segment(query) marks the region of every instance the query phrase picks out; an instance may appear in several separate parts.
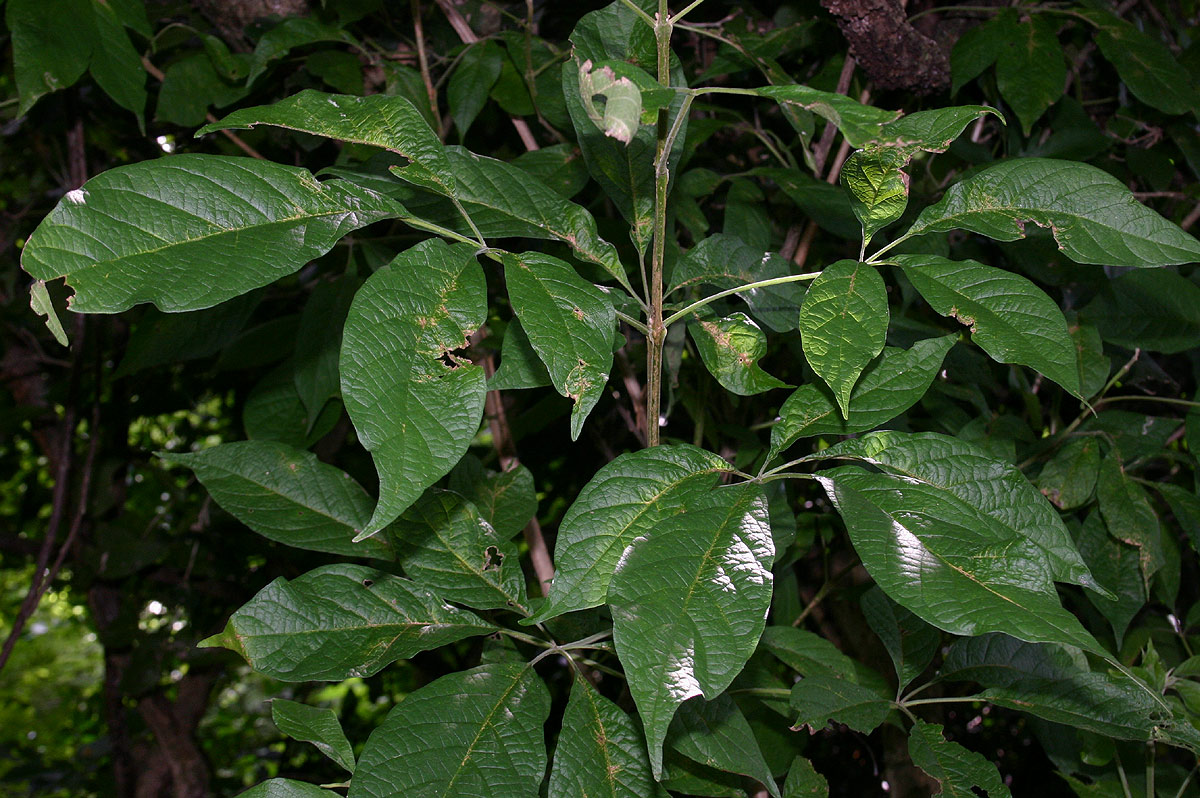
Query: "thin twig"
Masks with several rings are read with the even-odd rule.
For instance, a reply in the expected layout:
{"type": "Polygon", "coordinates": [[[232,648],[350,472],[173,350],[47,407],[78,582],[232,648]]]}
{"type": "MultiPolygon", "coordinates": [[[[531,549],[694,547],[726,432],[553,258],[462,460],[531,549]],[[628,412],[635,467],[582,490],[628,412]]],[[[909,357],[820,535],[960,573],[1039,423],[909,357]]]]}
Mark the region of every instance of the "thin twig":
{"type": "Polygon", "coordinates": [[[411,5],[415,39],[417,47],[419,70],[426,89],[433,117],[438,123],[438,138],[445,138],[445,132],[438,108],[437,91],[432,80],[425,44],[420,0],[412,0],[411,5]]]}

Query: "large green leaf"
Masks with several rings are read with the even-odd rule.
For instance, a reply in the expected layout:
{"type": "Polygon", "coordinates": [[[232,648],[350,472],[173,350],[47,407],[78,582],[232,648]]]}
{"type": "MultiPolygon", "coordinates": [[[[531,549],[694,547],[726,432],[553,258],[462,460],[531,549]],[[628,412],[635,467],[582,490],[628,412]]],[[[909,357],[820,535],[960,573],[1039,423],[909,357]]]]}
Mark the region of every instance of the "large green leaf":
{"type": "Polygon", "coordinates": [[[160,453],[164,461],[190,467],[218,505],[264,537],[294,547],[354,557],[366,556],[390,561],[394,556],[392,541],[385,535],[357,543],[351,541],[371,517],[372,503],[365,490],[348,475],[336,468],[319,461],[314,454],[277,442],[260,440],[227,443],[193,453],[160,453]]]}
{"type": "Polygon", "coordinates": [[[344,403],[364,446],[372,453],[380,478],[380,499],[373,516],[359,537],[376,533],[400,515],[426,488],[450,470],[465,453],[482,420],[486,381],[483,369],[452,355],[486,319],[486,289],[484,276],[470,245],[450,245],[432,238],[404,252],[370,277],[356,295],[344,327],[340,370],[344,403]]]}
{"type": "Polygon", "coordinates": [[[662,773],[662,744],[678,705],[697,694],[711,700],[725,690],[753,652],[762,633],[771,599],[774,549],[765,499],[756,485],[720,487],[687,503],[686,512],[663,519],[647,535],[634,540],[622,556],[611,581],[608,599],[614,620],[614,641],[647,735],[651,761],[656,777],[662,773]]]}
{"type": "Polygon", "coordinates": [[[449,475],[449,489],[464,497],[476,507],[480,514],[499,534],[502,539],[508,540],[521,531],[536,513],[538,508],[538,501],[533,475],[525,466],[518,464],[503,472],[493,472],[485,469],[477,458],[467,456],[449,475]]]}
{"type": "Polygon", "coordinates": [[[972,340],[1000,363],[1014,363],[1032,367],[1077,396],[1081,394],[1077,351],[1061,308],[1026,277],[973,261],[956,262],[936,255],[900,255],[893,259],[936,312],[952,317],[971,328],[972,340]]]}
{"type": "Polygon", "coordinates": [[[1168,114],[1183,114],[1196,108],[1200,101],[1192,75],[1174,57],[1164,42],[1151,36],[1106,10],[1088,9],[1083,12],[1099,26],[1094,35],[1094,39],[1102,54],[1116,69],[1121,79],[1133,95],[1143,102],[1168,114]]]}
{"type": "Polygon", "coordinates": [[[879,587],[873,587],[861,596],[860,605],[868,624],[884,644],[893,662],[901,691],[922,674],[937,652],[941,638],[939,631],[893,601],[879,587]]]}
{"type": "Polygon", "coordinates": [[[718,319],[709,314],[688,323],[688,330],[706,368],[727,391],[744,396],[757,394],[775,388],[789,386],[760,369],[757,361],[766,353],[767,345],[766,337],[761,328],[744,314],[738,313],[718,319]]]}
{"type": "Polygon", "coordinates": [[[350,787],[349,798],[390,798],[394,796],[438,796],[445,798],[536,798],[548,764],[542,727],[550,712],[550,695],[534,670],[524,663],[494,663],[442,677],[406,696],[368,738],[350,787]]]}
{"type": "Polygon", "coordinates": [[[1003,116],[993,108],[986,106],[970,105],[940,108],[908,114],[895,121],[883,125],[876,138],[868,142],[868,146],[898,149],[908,158],[916,151],[940,153],[946,151],[968,124],[989,113],[1004,122],[1003,116]]]}
{"type": "Polygon", "coordinates": [[[548,794],[560,798],[646,798],[654,794],[655,784],[651,774],[643,735],[633,720],[615,704],[601,695],[584,679],[575,679],[563,718],[550,777],[548,794]]]}
{"type": "Polygon", "coordinates": [[[750,725],[736,703],[725,693],[710,701],[698,696],[685,701],[679,708],[669,728],[666,745],[694,761],[711,768],[749,776],[764,785],[774,798],[780,798],[780,793],[750,725]]]}
{"type": "Polygon", "coordinates": [[[505,253],[502,258],[510,301],[532,346],[545,365],[557,391],[574,402],[571,419],[571,439],[578,439],[583,423],[604,392],[613,360],[612,340],[616,324],[615,310],[603,291],[581,278],[569,264],[551,256],[534,252],[528,252],[518,255],[505,253]]]}
{"type": "Polygon", "coordinates": [[[832,389],[843,417],[848,417],[850,395],[863,370],[884,348],[889,318],[886,285],[874,266],[844,259],[828,266],[813,283],[805,297],[800,313],[799,326],[805,356],[812,368],[832,389]]]}
{"type": "Polygon", "coordinates": [[[403,96],[378,94],[366,96],[329,94],[309,89],[273,104],[240,109],[197,131],[197,136],[220,130],[251,128],[260,124],[279,127],[343,141],[380,147],[399,154],[412,162],[404,171],[405,178],[427,187],[453,192],[454,178],[443,145],[415,106],[403,96]]]}
{"type": "Polygon", "coordinates": [[[813,732],[821,730],[831,721],[844,724],[864,734],[870,733],[884,721],[892,708],[892,702],[875,691],[846,679],[831,678],[825,674],[803,678],[792,687],[790,705],[799,713],[793,726],[797,730],[806,726],[813,732]]]}
{"type": "Polygon", "coordinates": [[[875,474],[848,466],[824,472],[818,478],[845,521],[853,544],[876,583],[894,600],[924,620],[952,634],[974,635],[997,631],[1030,641],[1064,642],[1106,656],[1104,649],[1059,602],[1046,552],[964,502],[920,483],[885,474],[875,474]]]}
{"type": "Polygon", "coordinates": [[[948,741],[944,738],[941,726],[915,719],[909,735],[908,748],[914,764],[937,781],[941,789],[931,795],[943,795],[949,798],[975,798],[983,793],[989,798],[1011,798],[1011,794],[994,765],[978,752],[971,751],[956,743],[948,741]]]}
{"type": "Polygon", "coordinates": [[[338,681],[354,676],[371,676],[393,662],[471,636],[489,634],[495,628],[471,613],[450,606],[415,582],[362,566],[343,564],[322,567],[289,581],[281,577],[270,583],[232,616],[223,632],[204,641],[201,645],[225,647],[242,655],[255,670],[276,679],[293,682],[316,680],[338,681]]]}
{"type": "Polygon", "coordinates": [[[428,492],[404,513],[389,529],[395,535],[397,556],[407,575],[445,599],[479,609],[513,608],[524,612],[525,598],[524,579],[515,548],[481,517],[475,506],[457,494],[448,491],[434,490],[428,492]]]}
{"type": "Polygon", "coordinates": [[[1063,51],[1056,35],[1060,22],[1049,15],[1031,14],[1027,22],[1019,22],[1016,13],[1010,12],[997,19],[993,35],[1003,38],[1004,46],[1000,47],[996,64],[997,88],[1016,114],[1026,136],[1045,111],[1063,94],[1067,72],[1063,51]]]}
{"type": "Polygon", "coordinates": [[[317,182],[308,170],[252,159],[211,155],[183,154],[119,167],[103,173],[66,195],[32,235],[22,254],[22,266],[37,279],[50,280],[64,275],[76,291],[70,306],[78,312],[116,313],[141,302],[152,302],[167,312],[206,308],[286,276],[330,249],[341,236],[370,223],[404,213],[397,203],[371,191],[340,180],[317,182]]]}
{"type": "Polygon", "coordinates": [[[883,126],[898,119],[902,112],[886,110],[862,104],[841,94],[822,91],[806,86],[793,84],[763,87],[756,90],[759,95],[774,99],[782,105],[798,107],[815,113],[836,126],[852,147],[862,148],[878,136],[883,126]]]}
{"type": "Polygon", "coordinates": [[[598,606],[605,602],[613,573],[622,555],[635,538],[649,534],[668,518],[682,512],[685,506],[711,491],[731,466],[717,455],[689,445],[655,447],[621,455],[598,471],[582,490],[560,523],[555,550],[556,575],[545,604],[537,616],[539,622],[567,612],[598,606]]]}
{"type": "Polygon", "coordinates": [[[1147,584],[1156,572],[1166,564],[1160,525],[1146,489],[1128,476],[1118,455],[1111,451],[1101,462],[1096,485],[1096,494],[1100,513],[1110,533],[1113,537],[1138,549],[1143,578],[1147,584]]]}
{"type": "Polygon", "coordinates": [[[1063,253],[1078,263],[1146,267],[1195,262],[1200,256],[1200,242],[1139,202],[1120,181],[1100,169],[1083,163],[1035,158],[1006,160],[989,167],[950,188],[940,202],[923,210],[909,231],[909,236],[965,229],[1005,242],[1024,237],[1024,224],[1030,222],[1050,229],[1063,253]]]}
{"type": "Polygon", "coordinates": [[[352,748],[333,710],[326,708],[320,708],[276,697],[271,702],[272,720],[280,731],[295,740],[312,743],[326,756],[351,773],[355,770],[355,760],[352,748]]]}
{"type": "Polygon", "coordinates": [[[908,350],[886,346],[881,355],[869,364],[851,392],[848,418],[842,417],[832,394],[824,384],[810,383],[803,385],[785,400],[779,411],[780,421],[771,429],[771,457],[779,453],[801,438],[828,434],[847,435],[868,430],[890,421],[913,405],[926,393],[939,371],[946,354],[958,339],[956,334],[918,341],[908,350]]]}
{"type": "Polygon", "coordinates": [[[1004,527],[1003,537],[1029,541],[1043,550],[1055,580],[1097,588],[1059,515],[1046,499],[1016,467],[992,457],[979,447],[966,441],[934,433],[911,433],[879,431],[840,444],[815,455],[813,459],[842,458],[858,459],[893,472],[941,495],[950,504],[959,504],[972,513],[981,513],[1004,527]]]}

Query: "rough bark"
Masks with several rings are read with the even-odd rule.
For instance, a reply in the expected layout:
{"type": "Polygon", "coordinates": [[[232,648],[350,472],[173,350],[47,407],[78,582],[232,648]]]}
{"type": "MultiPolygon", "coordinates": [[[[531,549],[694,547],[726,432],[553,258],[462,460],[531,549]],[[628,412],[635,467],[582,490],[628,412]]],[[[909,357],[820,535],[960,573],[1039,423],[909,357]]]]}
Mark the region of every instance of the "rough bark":
{"type": "Polygon", "coordinates": [[[840,28],[849,45],[851,54],[878,88],[908,90],[923,94],[943,89],[950,84],[949,56],[937,42],[918,31],[908,22],[905,11],[899,0],[822,0],[822,5],[836,17],[840,28]]]}

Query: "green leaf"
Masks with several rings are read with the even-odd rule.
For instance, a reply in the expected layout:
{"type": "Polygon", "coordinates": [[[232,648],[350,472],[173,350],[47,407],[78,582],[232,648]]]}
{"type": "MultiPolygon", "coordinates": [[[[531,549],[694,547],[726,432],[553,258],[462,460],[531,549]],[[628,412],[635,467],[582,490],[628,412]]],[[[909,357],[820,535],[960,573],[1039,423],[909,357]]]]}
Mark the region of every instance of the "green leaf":
{"type": "Polygon", "coordinates": [[[884,721],[892,708],[892,702],[869,689],[846,679],[831,678],[823,675],[805,677],[793,686],[790,700],[792,708],[799,713],[792,728],[796,730],[807,727],[813,732],[820,731],[831,721],[844,724],[864,734],[870,733],[884,721]]]}
{"type": "Polygon", "coordinates": [[[1200,497],[1195,490],[1188,490],[1172,484],[1158,482],[1155,487],[1167,502],[1176,521],[1187,534],[1195,550],[1200,551],[1200,497]]]}
{"type": "Polygon", "coordinates": [[[886,346],[881,355],[867,366],[850,394],[849,415],[843,420],[832,394],[824,384],[810,383],[801,386],[786,399],[779,411],[780,421],[772,429],[770,458],[785,450],[800,438],[826,434],[847,435],[872,429],[893,419],[917,402],[927,391],[940,370],[943,359],[959,338],[956,334],[918,341],[908,350],[886,346]]]}
{"type": "Polygon", "coordinates": [[[1094,40],[1104,56],[1116,69],[1121,79],[1133,95],[1143,102],[1168,114],[1183,114],[1196,108],[1199,100],[1192,75],[1176,60],[1164,42],[1145,33],[1111,13],[1100,9],[1086,9],[1082,12],[1099,26],[1094,35],[1094,40]]]}
{"type": "Polygon", "coordinates": [[[485,40],[469,46],[451,75],[447,87],[447,99],[452,117],[461,141],[464,137],[486,103],[492,88],[499,77],[505,55],[500,45],[490,40],[485,40]]]}
{"type": "Polygon", "coordinates": [[[970,505],[903,479],[884,474],[874,474],[849,466],[822,472],[818,479],[845,521],[853,544],[876,583],[894,600],[929,623],[953,634],[975,635],[997,630],[1030,641],[1064,642],[1106,656],[1106,652],[1059,602],[1046,553],[970,505]]]}
{"type": "Polygon", "coordinates": [[[821,676],[830,679],[843,679],[857,683],[856,662],[843,653],[828,640],[812,632],[789,626],[770,626],[765,629],[759,645],[801,675],[807,677],[821,676]]]}
{"type": "MultiPolygon", "coordinates": [[[[792,273],[790,262],[774,253],[767,253],[749,246],[737,237],[723,234],[715,234],[701,241],[676,264],[671,276],[667,296],[682,287],[701,284],[724,290],[764,280],[787,276],[792,273]]],[[[786,283],[737,294],[757,319],[776,332],[788,332],[796,329],[799,308],[805,296],[805,289],[797,283],[786,283]]]]}
{"type": "Polygon", "coordinates": [[[290,581],[278,577],[232,615],[223,633],[203,641],[201,645],[225,647],[243,656],[256,671],[275,679],[292,682],[316,680],[333,681],[374,675],[392,662],[471,636],[490,634],[495,628],[471,613],[451,607],[416,583],[364,566],[342,564],[318,568],[290,581]]]}
{"type": "Polygon", "coordinates": [[[395,152],[411,162],[401,173],[405,179],[423,186],[450,193],[454,190],[455,180],[443,145],[417,108],[404,96],[379,94],[366,96],[329,94],[309,89],[270,105],[240,109],[198,130],[196,136],[229,129],[247,129],[260,125],[268,125],[349,142],[379,147],[395,152]]]}
{"type": "Polygon", "coordinates": [[[798,169],[760,167],[750,171],[751,175],[764,177],[773,181],[809,219],[830,234],[849,240],[860,240],[861,226],[853,211],[848,194],[842,187],[819,180],[798,169]]]}
{"type": "Polygon", "coordinates": [[[899,118],[902,112],[886,110],[861,104],[845,95],[822,91],[801,85],[776,85],[757,89],[758,94],[775,100],[782,105],[802,108],[818,115],[832,123],[839,129],[850,146],[859,149],[873,141],[879,134],[882,126],[899,118]]]}
{"type": "Polygon", "coordinates": [[[197,52],[188,55],[172,63],[166,70],[158,96],[155,114],[156,120],[186,127],[194,127],[204,124],[209,107],[222,108],[239,100],[247,94],[247,88],[239,83],[228,82],[218,71],[212,58],[207,53],[197,52]]]}
{"type": "Polygon", "coordinates": [[[501,364],[487,384],[488,390],[507,390],[533,388],[551,385],[551,380],[546,368],[534,349],[519,319],[514,317],[507,326],[501,350],[501,364]]]}
{"type": "Polygon", "coordinates": [[[515,608],[523,611],[526,601],[523,576],[515,548],[504,539],[482,518],[474,505],[457,494],[448,491],[434,490],[428,492],[403,514],[390,528],[397,541],[397,557],[407,575],[445,599],[479,609],[515,608]]]}
{"type": "Polygon", "coordinates": [[[514,159],[511,163],[553,189],[566,199],[572,198],[586,186],[589,180],[589,175],[578,148],[571,144],[557,144],[526,152],[514,159]]]}
{"type": "Polygon", "coordinates": [[[738,313],[722,318],[699,318],[688,323],[687,328],[706,368],[726,390],[738,395],[747,396],[764,392],[773,388],[788,387],[785,383],[766,373],[759,367],[757,362],[767,351],[767,339],[760,327],[744,314],[738,313]]]}
{"type": "Polygon", "coordinates": [[[860,601],[861,607],[868,624],[884,644],[893,663],[901,691],[922,674],[937,652],[941,638],[937,629],[927,624],[918,617],[894,602],[876,586],[864,593],[860,601]]]}
{"type": "Polygon", "coordinates": [[[1129,624],[1147,602],[1147,586],[1142,577],[1140,561],[1140,550],[1136,547],[1115,539],[1109,533],[1099,513],[1091,512],[1075,537],[1081,554],[1099,584],[1112,594],[1112,598],[1091,591],[1087,593],[1088,600],[1110,622],[1119,649],[1129,624]]]}
{"type": "Polygon", "coordinates": [[[1032,14],[1027,22],[1019,22],[1015,13],[1008,13],[997,19],[994,35],[1002,37],[1005,45],[1000,48],[996,64],[997,88],[1016,114],[1021,123],[1024,134],[1028,136],[1034,124],[1050,106],[1063,94],[1067,73],[1064,55],[1056,33],[1061,22],[1050,15],[1032,14]]]}
{"type": "Polygon", "coordinates": [[[783,793],[784,798],[829,798],[829,788],[825,777],[817,772],[810,761],[797,755],[788,771],[784,786],[783,793]]]}
{"type": "Polygon", "coordinates": [[[601,468],[580,492],[560,523],[555,548],[556,575],[545,603],[535,619],[540,622],[564,613],[597,606],[605,602],[613,573],[627,547],[637,538],[658,529],[662,523],[713,490],[731,466],[717,455],[689,445],[665,445],[623,454],[601,468]]]}
{"type": "Polygon", "coordinates": [[[486,280],[470,245],[450,245],[432,238],[398,255],[391,263],[372,274],[355,297],[344,327],[340,367],[344,402],[363,445],[371,452],[380,476],[380,500],[361,537],[374,534],[400,515],[425,489],[450,470],[464,454],[481,423],[486,392],[483,369],[452,355],[486,319],[486,280]]]}
{"type": "Polygon", "coordinates": [[[1025,642],[1003,634],[988,634],[954,641],[946,653],[938,677],[947,680],[976,682],[986,687],[1007,686],[1028,678],[1051,679],[1076,671],[1087,670],[1086,660],[1081,653],[1055,645],[1025,642]]]}
{"type": "Polygon", "coordinates": [[[239,798],[333,798],[339,794],[308,783],[282,778],[275,778],[259,784],[239,794],[239,798]]]}
{"type": "Polygon", "coordinates": [[[886,286],[873,265],[843,259],[827,267],[813,282],[801,307],[799,326],[805,356],[813,369],[832,389],[843,417],[848,417],[851,392],[862,371],[884,348],[889,318],[886,286]]]}
{"type": "Polygon", "coordinates": [[[538,501],[533,475],[525,466],[518,464],[503,472],[494,472],[485,470],[479,460],[473,457],[466,457],[449,475],[449,488],[471,502],[487,522],[493,527],[503,540],[507,540],[518,534],[537,513],[538,501]]]}
{"type": "Polygon", "coordinates": [[[271,702],[272,720],[281,732],[295,740],[312,743],[326,756],[351,773],[355,771],[355,760],[352,748],[338,720],[336,713],[331,709],[315,707],[276,697],[271,702]]]}
{"type": "Polygon", "coordinates": [[[900,218],[907,206],[909,190],[909,175],[902,169],[908,159],[900,150],[892,148],[873,148],[855,151],[844,164],[840,176],[840,181],[850,194],[852,209],[861,224],[864,249],[876,232],[900,218]]]}
{"type": "Polygon", "coordinates": [[[1011,798],[1011,793],[1002,780],[995,766],[982,755],[944,738],[942,726],[915,719],[909,734],[908,748],[914,764],[938,782],[940,789],[931,795],[943,795],[949,798],[974,798],[984,793],[990,798],[1011,798]]]}
{"type": "Polygon", "coordinates": [[[1096,486],[1096,494],[1100,513],[1111,536],[1138,549],[1142,575],[1147,585],[1155,573],[1166,564],[1166,557],[1163,547],[1160,525],[1146,490],[1127,475],[1119,456],[1114,451],[1101,461],[1096,486]]]}
{"type": "Polygon", "coordinates": [[[294,382],[296,390],[310,418],[314,419],[328,401],[340,395],[339,361],[343,327],[354,296],[359,286],[359,280],[350,274],[331,282],[322,280],[314,289],[301,315],[300,325],[295,344],[294,367],[294,382]]]}
{"type": "Polygon", "coordinates": [[[95,33],[90,21],[93,12],[91,0],[71,0],[53,5],[33,0],[8,0],[5,22],[12,36],[13,64],[20,103],[16,114],[23,117],[42,96],[71,86],[82,76],[90,61],[95,33]],[[78,24],[62,24],[66,19],[78,21],[78,24]]]}
{"type": "Polygon", "coordinates": [[[30,286],[30,307],[37,315],[45,317],[45,325],[60,345],[69,346],[68,340],[60,319],[47,290],[45,281],[35,279],[30,286]]]}
{"type": "Polygon", "coordinates": [[[310,17],[292,17],[284,19],[261,36],[256,44],[246,82],[248,86],[253,84],[266,70],[271,62],[282,57],[294,48],[325,41],[336,42],[353,42],[353,38],[339,27],[325,23],[310,17]]]}
{"type": "Polygon", "coordinates": [[[669,728],[666,745],[694,761],[711,768],[749,776],[765,786],[772,796],[780,798],[780,793],[749,723],[735,702],[725,693],[710,701],[698,696],[689,699],[680,706],[669,728]]]}
{"type": "Polygon", "coordinates": [[[343,235],[379,220],[400,215],[400,206],[380,195],[339,180],[318,183],[307,170],[253,159],[208,155],[182,154],[111,169],[66,195],[33,234],[22,253],[22,267],[37,279],[50,280],[64,275],[76,291],[70,307],[77,312],[116,313],[141,302],[152,302],[166,312],[207,308],[288,275],[330,249],[343,235]]]}
{"type": "Polygon", "coordinates": [[[1049,296],[1025,277],[973,261],[956,262],[934,255],[899,255],[893,259],[936,312],[954,318],[970,328],[973,340],[998,362],[1024,365],[1035,369],[1077,396],[1081,396],[1080,375],[1076,348],[1062,311],[1049,296]]]}
{"type": "Polygon", "coordinates": [[[1172,354],[1186,351],[1200,346],[1200,286],[1171,270],[1156,269],[1131,271],[1117,277],[1108,284],[1107,289],[1081,311],[1084,316],[1095,324],[1104,340],[1122,346],[1172,354]]]}
{"type": "Polygon", "coordinates": [[[523,663],[497,663],[447,675],[405,696],[367,740],[347,798],[390,798],[397,795],[436,795],[445,798],[534,798],[548,766],[542,727],[550,712],[550,694],[533,669],[523,663]]]}
{"type": "Polygon", "coordinates": [[[594,69],[591,60],[585,60],[579,67],[579,84],[580,98],[589,118],[605,135],[627,144],[631,143],[640,126],[642,110],[642,95],[637,85],[628,77],[617,77],[611,66],[601,66],[594,69]],[[603,110],[596,108],[594,96],[602,96],[606,100],[603,110]]]}
{"type": "Polygon", "coordinates": [[[967,30],[954,43],[950,56],[950,64],[952,76],[951,94],[956,95],[962,86],[978,77],[989,67],[993,65],[1003,50],[1007,48],[1006,31],[1012,23],[1008,18],[1013,12],[1003,8],[993,18],[967,30]]]}
{"type": "Polygon", "coordinates": [[[1070,439],[1055,456],[1044,467],[1038,477],[1037,484],[1042,493],[1054,504],[1061,509],[1068,510],[1082,506],[1092,497],[1100,465],[1099,444],[1095,437],[1070,439]]]}
{"type": "MultiPolygon", "coordinates": [[[[112,4],[103,0],[91,0],[91,22],[94,27],[94,40],[89,69],[97,84],[120,106],[132,112],[136,117],[140,128],[144,130],[144,115],[148,94],[145,86],[146,71],[142,64],[141,55],[131,42],[125,30],[126,22],[120,19],[112,4]]],[[[83,20],[73,20],[71,24],[78,24],[83,20]]]]}
{"type": "Polygon", "coordinates": [[[711,701],[727,688],[753,652],[762,633],[771,598],[773,547],[765,499],[756,485],[738,485],[712,490],[689,502],[684,513],[664,518],[645,536],[636,538],[623,554],[612,578],[608,599],[613,616],[615,645],[646,732],[655,778],[662,774],[662,744],[679,703],[699,694],[711,701]]]}
{"type": "Polygon", "coordinates": [[[306,411],[296,390],[293,367],[289,361],[272,370],[251,390],[243,409],[243,423],[247,437],[254,440],[275,441],[300,449],[307,449],[332,430],[341,415],[341,406],[336,403],[326,404],[314,417],[306,411]]]}
{"type": "Polygon", "coordinates": [[[1146,741],[1170,732],[1173,724],[1164,710],[1143,690],[1134,685],[1129,679],[1108,674],[1076,671],[1047,679],[1024,679],[1007,686],[993,687],[980,696],[989,702],[1012,709],[1025,712],[1047,720],[1116,739],[1146,741]]]}
{"type": "Polygon", "coordinates": [[[948,511],[951,504],[962,506],[966,512],[982,514],[1000,524],[1005,531],[1000,533],[1004,538],[1031,542],[1043,551],[1055,580],[1096,588],[1096,584],[1075,548],[1072,538],[1054,508],[1016,467],[992,457],[979,447],[966,441],[934,433],[911,433],[880,431],[847,441],[810,457],[814,459],[853,458],[890,471],[943,497],[948,511]]]}
{"type": "Polygon", "coordinates": [[[189,466],[220,507],[264,537],[293,547],[354,557],[372,557],[383,560],[395,559],[391,538],[382,535],[357,544],[351,541],[371,517],[372,501],[361,486],[339,469],[319,461],[314,454],[272,441],[245,441],[227,443],[192,453],[159,453],[162,461],[189,466]]]}
{"type": "Polygon", "coordinates": [[[604,393],[613,359],[612,339],[616,323],[615,311],[603,291],[581,278],[569,264],[551,256],[534,252],[528,252],[518,255],[505,253],[502,258],[510,301],[532,346],[546,366],[556,390],[574,402],[571,420],[571,439],[577,441],[585,419],[604,393]]]}
{"type": "Polygon", "coordinates": [[[884,147],[898,150],[902,154],[905,164],[916,151],[944,153],[970,123],[989,113],[1004,122],[1004,117],[992,107],[971,105],[949,107],[916,112],[884,125],[881,129],[877,138],[870,143],[869,147],[884,147]]]}
{"type": "Polygon", "coordinates": [[[633,720],[615,704],[599,694],[587,680],[578,678],[574,681],[563,719],[550,777],[548,794],[560,798],[645,798],[654,794],[655,784],[651,774],[643,735],[633,720]]]}
{"type": "Polygon", "coordinates": [[[1064,254],[1078,263],[1146,267],[1195,262],[1200,256],[1200,241],[1138,202],[1120,181],[1096,167],[1076,162],[1034,158],[1021,158],[999,162],[952,186],[938,203],[924,209],[906,235],[918,235],[966,229],[1000,241],[1012,241],[1024,237],[1024,223],[1031,222],[1050,229],[1064,254]]]}

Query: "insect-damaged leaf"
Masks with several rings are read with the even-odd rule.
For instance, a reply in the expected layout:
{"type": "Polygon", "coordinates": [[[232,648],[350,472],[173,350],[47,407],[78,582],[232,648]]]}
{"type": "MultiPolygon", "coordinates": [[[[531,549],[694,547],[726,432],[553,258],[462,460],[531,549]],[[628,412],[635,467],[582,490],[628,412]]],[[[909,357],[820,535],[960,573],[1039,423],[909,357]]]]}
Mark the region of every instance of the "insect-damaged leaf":
{"type": "Polygon", "coordinates": [[[1082,395],[1077,350],[1063,313],[1056,303],[1031,281],[1020,275],[973,261],[956,262],[934,255],[899,255],[892,260],[903,267],[908,278],[936,312],[950,316],[970,327],[973,341],[999,362],[1024,365],[1035,369],[1077,396],[1082,395]]]}
{"type": "Polygon", "coordinates": [[[634,720],[615,704],[600,694],[584,679],[575,679],[563,718],[561,731],[555,752],[548,793],[559,798],[646,798],[655,794],[655,783],[651,775],[644,736],[634,720]]]}
{"type": "Polygon", "coordinates": [[[714,318],[711,314],[700,314],[701,318],[688,323],[688,329],[706,368],[726,390],[739,395],[748,396],[787,385],[761,369],[756,362],[766,353],[767,345],[766,337],[761,328],[744,314],[738,313],[721,319],[714,318]]]}
{"type": "Polygon", "coordinates": [[[505,253],[502,257],[510,301],[532,346],[545,365],[556,389],[574,402],[571,421],[571,438],[577,440],[587,416],[603,394],[613,359],[612,341],[616,318],[612,304],[600,289],[579,277],[570,265],[556,258],[536,252],[528,252],[518,255],[505,253]]]}
{"type": "Polygon", "coordinates": [[[542,680],[525,663],[495,663],[441,677],[404,697],[367,740],[347,798],[391,798],[395,796],[440,796],[444,798],[536,798],[548,763],[542,728],[550,712],[550,696],[542,680]]]}
{"type": "Polygon", "coordinates": [[[862,227],[863,247],[867,245],[876,232],[900,218],[907,206],[909,191],[909,177],[903,168],[908,159],[901,150],[888,148],[873,148],[854,152],[845,163],[840,174],[841,183],[849,191],[851,206],[862,227]]]}
{"type": "Polygon", "coordinates": [[[292,682],[316,680],[339,681],[354,676],[369,677],[395,661],[468,637],[490,633],[494,627],[471,613],[450,606],[414,582],[363,566],[343,564],[322,567],[289,581],[281,577],[269,584],[231,617],[223,633],[204,640],[200,645],[225,647],[243,656],[256,671],[279,680],[292,682]]]}
{"type": "Polygon", "coordinates": [[[909,751],[914,763],[938,782],[941,788],[935,795],[943,795],[949,798],[975,798],[980,794],[974,788],[984,791],[988,798],[1010,798],[1011,794],[1003,782],[995,766],[979,753],[971,751],[956,743],[945,740],[941,726],[916,719],[910,731],[909,751]]]}
{"type": "Polygon", "coordinates": [[[111,169],[67,194],[35,231],[22,252],[22,267],[37,279],[49,280],[65,276],[76,292],[69,305],[77,312],[117,313],[141,302],[152,302],[165,312],[204,309],[284,277],[330,249],[345,234],[374,222],[404,214],[397,202],[342,180],[319,182],[307,170],[248,158],[193,154],[183,154],[111,169]]]}
{"type": "Polygon", "coordinates": [[[765,498],[757,486],[746,484],[712,490],[689,502],[684,513],[668,517],[630,544],[613,575],[608,598],[614,621],[614,640],[647,735],[651,761],[656,777],[662,773],[662,744],[679,703],[699,694],[711,700],[726,689],[754,651],[763,630],[772,592],[771,564],[775,555],[765,498]]]}
{"type": "Polygon", "coordinates": [[[690,445],[664,445],[621,455],[599,470],[582,490],[560,523],[555,551],[556,575],[545,604],[535,619],[540,622],[564,613],[596,606],[605,603],[613,573],[623,553],[633,540],[658,528],[662,522],[716,487],[722,474],[730,470],[729,464],[715,454],[690,445]]]}
{"type": "Polygon", "coordinates": [[[884,349],[889,317],[886,286],[874,266],[844,259],[828,266],[812,284],[801,308],[799,325],[805,356],[813,369],[832,389],[843,417],[848,417],[851,392],[862,371],[884,349]]]}
{"type": "Polygon", "coordinates": [[[466,345],[468,336],[484,323],[487,308],[485,278],[470,245],[450,245],[432,238],[404,252],[370,277],[356,295],[344,327],[340,369],[344,404],[363,444],[372,454],[380,479],[380,497],[372,518],[359,537],[373,535],[401,514],[426,488],[449,471],[465,453],[482,420],[486,384],[484,370],[449,353],[466,345]]]}
{"type": "Polygon", "coordinates": [[[1141,204],[1120,181],[1096,167],[1077,162],[1024,157],[1000,162],[952,186],[938,203],[923,210],[907,234],[916,235],[965,229],[1002,241],[1012,241],[1024,237],[1024,224],[1030,222],[1050,229],[1063,253],[1077,263],[1145,267],[1194,262],[1200,258],[1200,242],[1160,215],[1141,204]]]}

